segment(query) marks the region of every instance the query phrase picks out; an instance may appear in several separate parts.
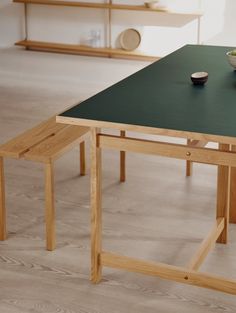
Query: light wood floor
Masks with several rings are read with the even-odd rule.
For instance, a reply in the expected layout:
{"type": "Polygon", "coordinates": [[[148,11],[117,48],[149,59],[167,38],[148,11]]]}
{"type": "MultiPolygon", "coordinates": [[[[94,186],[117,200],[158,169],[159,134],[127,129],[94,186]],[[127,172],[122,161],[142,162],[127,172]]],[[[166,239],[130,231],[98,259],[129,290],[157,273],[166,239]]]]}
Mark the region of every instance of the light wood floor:
{"type": "MultiPolygon", "coordinates": [[[[56,165],[57,249],[53,252],[45,252],[44,229],[44,194],[43,173],[41,165],[23,161],[7,160],[6,165],[6,184],[9,239],[0,243],[0,313],[145,313],[149,312],[176,313],[236,312],[236,297],[221,293],[175,283],[141,275],[109,269],[104,269],[103,281],[98,285],[92,285],[89,280],[90,243],[89,206],[89,176],[79,177],[78,150],[74,150],[59,160],[56,165]]],[[[185,162],[157,157],[129,154],[127,162],[127,182],[123,184],[118,183],[118,153],[105,151],[103,169],[104,246],[109,250],[127,255],[179,265],[185,265],[207,232],[214,218],[216,185],[216,167],[196,164],[193,177],[185,178],[185,162]]],[[[87,97],[143,67],[145,63],[123,61],[27,52],[15,49],[0,51],[0,143],[42,120],[70,105],[87,97]]],[[[213,250],[202,267],[202,271],[209,271],[236,278],[236,225],[230,225],[230,242],[227,246],[219,245],[213,250]]]]}

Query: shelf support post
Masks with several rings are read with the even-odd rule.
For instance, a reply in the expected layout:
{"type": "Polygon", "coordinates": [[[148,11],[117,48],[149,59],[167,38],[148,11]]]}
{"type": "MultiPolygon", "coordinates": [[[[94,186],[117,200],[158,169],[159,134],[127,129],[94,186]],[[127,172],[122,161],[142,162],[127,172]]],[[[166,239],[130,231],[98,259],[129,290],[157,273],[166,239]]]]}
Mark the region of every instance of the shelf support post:
{"type": "MultiPolygon", "coordinates": [[[[27,3],[24,3],[24,15],[25,25],[24,23],[25,27],[25,40],[28,40],[28,8],[27,3]]],[[[27,47],[26,48],[27,50],[27,47]]]]}
{"type": "Polygon", "coordinates": [[[109,0],[109,4],[108,17],[108,45],[110,49],[112,46],[111,40],[112,42],[111,33],[111,18],[112,18],[111,14],[112,14],[111,12],[112,0],[109,0]]]}
{"type": "MultiPolygon", "coordinates": [[[[198,16],[197,21],[197,44],[202,44],[201,41],[201,16],[198,16]]],[[[199,0],[198,4],[198,8],[200,12],[202,9],[202,2],[203,1],[199,0]]]]}

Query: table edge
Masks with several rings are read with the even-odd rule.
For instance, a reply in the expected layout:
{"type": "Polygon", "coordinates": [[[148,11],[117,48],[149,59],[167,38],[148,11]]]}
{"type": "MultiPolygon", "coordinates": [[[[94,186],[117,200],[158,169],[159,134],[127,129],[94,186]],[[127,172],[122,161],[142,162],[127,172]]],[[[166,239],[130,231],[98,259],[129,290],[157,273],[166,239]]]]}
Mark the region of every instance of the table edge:
{"type": "Polygon", "coordinates": [[[188,139],[192,139],[208,141],[213,142],[229,144],[236,145],[236,137],[200,133],[187,131],[159,128],[144,126],[128,124],[119,123],[96,120],[83,119],[68,117],[57,115],[56,118],[56,122],[66,124],[91,127],[102,128],[107,128],[121,130],[138,132],[148,134],[166,136],[172,137],[176,137],[188,139]]]}

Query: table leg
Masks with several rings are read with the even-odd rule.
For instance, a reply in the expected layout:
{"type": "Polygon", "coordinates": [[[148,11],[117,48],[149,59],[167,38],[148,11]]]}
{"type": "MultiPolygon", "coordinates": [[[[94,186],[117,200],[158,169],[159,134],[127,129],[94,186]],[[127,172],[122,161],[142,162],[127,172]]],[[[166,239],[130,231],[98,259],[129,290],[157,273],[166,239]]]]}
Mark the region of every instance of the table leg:
{"type": "MultiPolygon", "coordinates": [[[[125,182],[126,178],[126,152],[124,151],[120,151],[120,182],[125,182]]],[[[124,131],[120,131],[120,135],[121,137],[125,137],[126,136],[126,132],[124,131]]]]}
{"type": "Polygon", "coordinates": [[[5,240],[6,238],[6,216],[5,199],[5,190],[4,171],[4,164],[3,157],[0,157],[0,240],[5,240]]]}
{"type": "MultiPolygon", "coordinates": [[[[230,214],[229,222],[232,223],[236,223],[236,168],[234,167],[232,167],[231,170],[231,179],[230,196],[230,211],[229,216],[230,214]]],[[[231,150],[235,152],[236,151],[236,147],[234,144],[231,148],[231,150]]]]}
{"type": "MultiPolygon", "coordinates": [[[[193,162],[188,160],[186,162],[186,176],[191,176],[192,174],[193,166],[193,162]]],[[[190,139],[187,139],[187,145],[190,145],[191,141],[190,139]]]]}
{"type": "MultiPolygon", "coordinates": [[[[216,216],[217,218],[224,217],[225,219],[225,223],[223,232],[221,234],[217,240],[218,243],[227,243],[228,237],[228,232],[229,214],[229,210],[230,188],[230,169],[232,169],[228,166],[218,166],[217,188],[217,203],[216,216]]],[[[219,144],[219,150],[225,151],[229,151],[230,147],[229,145],[225,144],[219,144]]]]}
{"type": "Polygon", "coordinates": [[[86,167],[85,152],[85,143],[84,141],[80,143],[80,175],[82,176],[86,175],[86,167]]]}
{"type": "Polygon", "coordinates": [[[101,149],[99,146],[98,138],[97,136],[99,129],[93,127],[91,130],[91,279],[93,283],[97,283],[101,280],[102,270],[102,266],[100,260],[101,250],[102,242],[101,244],[102,230],[102,220],[101,197],[101,149]]]}

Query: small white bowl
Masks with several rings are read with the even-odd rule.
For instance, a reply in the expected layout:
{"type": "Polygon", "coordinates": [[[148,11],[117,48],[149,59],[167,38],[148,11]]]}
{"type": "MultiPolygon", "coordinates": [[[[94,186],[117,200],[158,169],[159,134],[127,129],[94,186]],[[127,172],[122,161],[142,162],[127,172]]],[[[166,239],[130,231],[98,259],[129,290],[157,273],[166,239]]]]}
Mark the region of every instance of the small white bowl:
{"type": "MultiPolygon", "coordinates": [[[[230,54],[234,51],[230,51],[226,53],[229,64],[236,70],[236,55],[234,55],[230,54]]],[[[234,52],[235,54],[235,51],[234,52]]]]}

